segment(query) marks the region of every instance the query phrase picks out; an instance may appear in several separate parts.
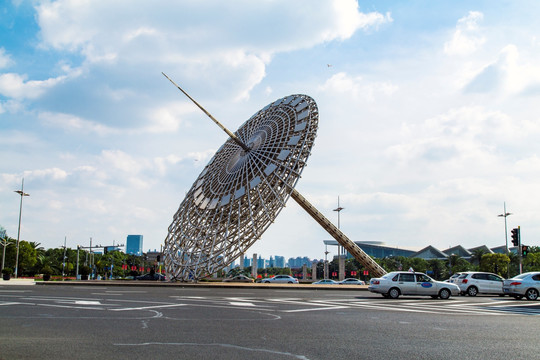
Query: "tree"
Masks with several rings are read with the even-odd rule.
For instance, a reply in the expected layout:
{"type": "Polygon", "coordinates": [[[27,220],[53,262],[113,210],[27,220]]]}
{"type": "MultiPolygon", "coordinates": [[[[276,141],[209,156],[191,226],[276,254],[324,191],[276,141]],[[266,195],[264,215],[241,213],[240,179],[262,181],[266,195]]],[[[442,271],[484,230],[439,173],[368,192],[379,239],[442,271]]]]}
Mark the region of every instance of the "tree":
{"type": "Polygon", "coordinates": [[[506,276],[507,270],[511,260],[506,254],[492,253],[494,254],[484,254],[481,259],[480,264],[480,270],[482,271],[495,273],[502,276],[506,276]]]}
{"type": "Polygon", "coordinates": [[[488,253],[486,249],[484,248],[478,248],[472,251],[471,260],[471,264],[479,266],[481,259],[484,254],[488,253]]]}
{"type": "Polygon", "coordinates": [[[460,256],[459,255],[451,254],[447,260],[449,269],[449,274],[447,275],[451,275],[460,272],[469,271],[471,267],[471,264],[460,256]]]}
{"type": "Polygon", "coordinates": [[[446,265],[444,260],[436,259],[432,259],[427,261],[427,265],[428,271],[433,278],[437,280],[440,280],[448,277],[448,268],[446,265]]]}
{"type": "Polygon", "coordinates": [[[525,256],[523,260],[524,271],[526,272],[535,271],[540,271],[540,252],[533,252],[535,253],[530,253],[525,256]]]}

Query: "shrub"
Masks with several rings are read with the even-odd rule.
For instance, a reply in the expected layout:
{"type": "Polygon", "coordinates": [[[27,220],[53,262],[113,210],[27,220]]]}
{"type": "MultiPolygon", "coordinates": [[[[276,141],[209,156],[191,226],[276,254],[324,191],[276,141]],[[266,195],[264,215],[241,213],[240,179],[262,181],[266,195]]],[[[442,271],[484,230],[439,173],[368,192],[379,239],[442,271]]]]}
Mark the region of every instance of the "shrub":
{"type": "Polygon", "coordinates": [[[44,275],[52,275],[53,271],[51,267],[49,265],[45,265],[41,270],[41,273],[44,275]]]}
{"type": "Polygon", "coordinates": [[[6,267],[1,270],[2,274],[8,275],[12,275],[14,271],[12,271],[14,270],[8,267],[6,267]]]}
{"type": "Polygon", "coordinates": [[[90,267],[85,265],[86,266],[81,266],[80,269],[80,275],[86,275],[86,276],[90,275],[91,271],[91,268],[90,267]]]}

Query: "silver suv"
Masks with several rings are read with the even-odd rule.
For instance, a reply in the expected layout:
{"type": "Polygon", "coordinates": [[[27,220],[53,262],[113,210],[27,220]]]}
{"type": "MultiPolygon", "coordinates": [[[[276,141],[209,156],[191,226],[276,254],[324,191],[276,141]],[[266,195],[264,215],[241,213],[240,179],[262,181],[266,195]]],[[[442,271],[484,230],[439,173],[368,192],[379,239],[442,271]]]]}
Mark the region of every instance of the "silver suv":
{"type": "Polygon", "coordinates": [[[501,296],[505,295],[502,288],[504,279],[498,275],[486,272],[463,272],[458,278],[456,282],[460,289],[462,295],[476,296],[478,294],[496,294],[501,296]]]}

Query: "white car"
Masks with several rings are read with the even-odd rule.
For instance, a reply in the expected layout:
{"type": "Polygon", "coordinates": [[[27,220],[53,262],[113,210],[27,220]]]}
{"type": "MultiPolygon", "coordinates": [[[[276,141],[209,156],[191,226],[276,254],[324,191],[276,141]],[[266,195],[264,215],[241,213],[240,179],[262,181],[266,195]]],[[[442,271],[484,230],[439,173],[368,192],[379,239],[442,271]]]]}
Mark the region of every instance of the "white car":
{"type": "Polygon", "coordinates": [[[313,283],[313,284],[320,285],[318,284],[327,285],[336,285],[339,283],[331,279],[323,279],[313,283]]]}
{"type": "Polygon", "coordinates": [[[436,281],[423,273],[413,272],[397,271],[388,273],[380,278],[375,278],[371,279],[368,288],[370,292],[382,294],[386,298],[396,299],[401,295],[425,295],[434,298],[448,299],[449,297],[458,295],[460,291],[457,285],[447,282],[436,281]]]}
{"type": "Polygon", "coordinates": [[[445,280],[446,281],[452,283],[456,283],[460,275],[462,275],[462,273],[456,273],[452,275],[449,279],[445,280]]]}
{"type": "Polygon", "coordinates": [[[271,278],[264,279],[260,282],[265,283],[287,283],[291,284],[293,283],[298,284],[298,279],[288,275],[277,275],[271,278]]]}
{"type": "Polygon", "coordinates": [[[504,279],[498,275],[486,272],[462,272],[456,282],[460,289],[461,294],[466,294],[470,296],[475,296],[478,294],[489,294],[504,295],[503,290],[503,283],[504,279]]]}
{"type": "Polygon", "coordinates": [[[528,272],[516,276],[510,279],[504,281],[503,288],[504,294],[510,295],[517,299],[520,299],[525,296],[527,300],[533,301],[538,299],[540,291],[540,272],[528,272]]]}
{"type": "Polygon", "coordinates": [[[338,282],[341,285],[365,285],[364,281],[354,278],[347,278],[343,280],[338,282]]]}

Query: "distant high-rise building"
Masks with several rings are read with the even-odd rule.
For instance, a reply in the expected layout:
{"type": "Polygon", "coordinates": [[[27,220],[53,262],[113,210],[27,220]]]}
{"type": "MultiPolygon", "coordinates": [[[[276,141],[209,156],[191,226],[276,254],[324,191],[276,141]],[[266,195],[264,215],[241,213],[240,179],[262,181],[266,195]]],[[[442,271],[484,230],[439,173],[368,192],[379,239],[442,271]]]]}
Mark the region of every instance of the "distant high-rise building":
{"type": "Polygon", "coordinates": [[[127,236],[126,247],[126,254],[130,254],[140,256],[142,255],[143,241],[143,235],[129,235],[127,236]]]}
{"type": "Polygon", "coordinates": [[[283,256],[278,256],[276,255],[274,259],[274,267],[280,268],[284,268],[285,266],[285,257],[283,256]]]}
{"type": "Polygon", "coordinates": [[[300,268],[305,264],[309,266],[311,266],[311,259],[310,261],[309,257],[297,257],[295,258],[289,258],[288,263],[290,268],[300,268]]]}

